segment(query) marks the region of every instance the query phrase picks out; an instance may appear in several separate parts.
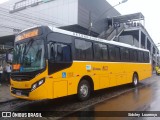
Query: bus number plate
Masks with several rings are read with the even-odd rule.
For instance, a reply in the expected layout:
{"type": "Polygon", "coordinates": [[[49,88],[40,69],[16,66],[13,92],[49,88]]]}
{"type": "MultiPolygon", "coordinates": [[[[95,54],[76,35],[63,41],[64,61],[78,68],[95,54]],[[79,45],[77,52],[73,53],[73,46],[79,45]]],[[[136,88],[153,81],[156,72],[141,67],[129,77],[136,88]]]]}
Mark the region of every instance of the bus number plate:
{"type": "Polygon", "coordinates": [[[16,94],[17,95],[21,96],[22,95],[20,91],[17,91],[16,94]]]}

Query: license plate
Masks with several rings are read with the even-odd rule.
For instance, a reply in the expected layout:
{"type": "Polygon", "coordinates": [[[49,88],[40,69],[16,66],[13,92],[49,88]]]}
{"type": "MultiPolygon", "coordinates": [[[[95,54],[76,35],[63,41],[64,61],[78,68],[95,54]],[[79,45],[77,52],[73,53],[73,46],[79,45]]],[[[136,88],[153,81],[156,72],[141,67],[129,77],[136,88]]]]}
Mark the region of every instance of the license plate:
{"type": "Polygon", "coordinates": [[[16,94],[17,95],[21,96],[22,95],[20,91],[17,91],[16,94]]]}

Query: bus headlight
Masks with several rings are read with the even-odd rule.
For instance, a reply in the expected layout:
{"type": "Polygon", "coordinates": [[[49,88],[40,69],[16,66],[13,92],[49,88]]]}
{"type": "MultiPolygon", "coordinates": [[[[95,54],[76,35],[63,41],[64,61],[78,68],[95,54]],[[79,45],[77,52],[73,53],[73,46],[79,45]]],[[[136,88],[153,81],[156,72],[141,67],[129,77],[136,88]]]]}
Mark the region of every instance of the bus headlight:
{"type": "Polygon", "coordinates": [[[33,84],[31,90],[32,91],[39,87],[40,86],[45,82],[45,79],[44,78],[40,80],[33,84]]]}

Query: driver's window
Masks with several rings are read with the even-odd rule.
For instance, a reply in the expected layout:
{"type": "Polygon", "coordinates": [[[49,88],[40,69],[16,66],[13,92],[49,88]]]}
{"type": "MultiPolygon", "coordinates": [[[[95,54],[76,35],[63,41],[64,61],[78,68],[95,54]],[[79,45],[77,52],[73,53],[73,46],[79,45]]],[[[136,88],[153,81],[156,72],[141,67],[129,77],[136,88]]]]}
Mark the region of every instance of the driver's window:
{"type": "Polygon", "coordinates": [[[71,49],[70,45],[68,45],[60,43],[53,43],[52,45],[51,43],[50,52],[50,59],[55,61],[58,62],[71,62],[71,49]]]}

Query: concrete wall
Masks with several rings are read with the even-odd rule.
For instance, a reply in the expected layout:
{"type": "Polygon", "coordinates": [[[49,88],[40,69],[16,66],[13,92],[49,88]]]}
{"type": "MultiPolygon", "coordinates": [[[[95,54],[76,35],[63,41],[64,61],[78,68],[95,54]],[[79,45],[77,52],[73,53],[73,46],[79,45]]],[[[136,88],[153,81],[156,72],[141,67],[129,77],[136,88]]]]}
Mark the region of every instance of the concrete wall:
{"type": "Polygon", "coordinates": [[[132,45],[138,47],[139,47],[139,43],[137,39],[132,35],[126,35],[122,36],[119,36],[118,40],[119,38],[119,42],[120,42],[132,45]]]}
{"type": "Polygon", "coordinates": [[[10,14],[9,11],[17,1],[22,1],[20,0],[11,0],[3,4],[0,4],[0,13],[4,15],[1,15],[0,17],[1,21],[0,25],[2,24],[8,27],[1,27],[0,34],[0,36],[4,36],[14,34],[13,29],[20,29],[22,30],[31,27],[41,25],[51,25],[57,27],[62,26],[73,25],[78,23],[78,0],[56,0],[49,2],[40,4],[36,6],[27,8],[23,10],[10,14]]]}
{"type": "Polygon", "coordinates": [[[1,28],[0,36],[4,36],[9,35],[17,33],[12,30],[14,29],[18,29],[22,30],[31,27],[41,25],[51,25],[57,27],[71,26],[68,30],[72,29],[77,29],[76,31],[79,32],[78,29],[81,31],[86,30],[84,31],[88,30],[89,24],[90,22],[89,17],[91,13],[91,21],[93,22],[93,26],[92,30],[95,32],[100,33],[106,29],[107,29],[107,25],[106,18],[108,17],[120,15],[118,11],[117,11],[105,0],[54,0],[46,3],[42,3],[36,6],[27,8],[17,12],[10,14],[9,11],[13,7],[16,2],[20,1],[22,0],[9,0],[9,1],[5,3],[0,5],[0,13],[4,13],[4,16],[0,16],[1,22],[0,24],[2,24],[8,27],[9,25],[9,28],[4,28],[6,27],[1,28]],[[110,10],[104,14],[103,13],[108,10],[109,8],[110,10]],[[99,15],[103,15],[100,18],[99,15]]]}
{"type": "Polygon", "coordinates": [[[78,0],[78,24],[83,27],[85,28],[89,28],[90,24],[89,26],[90,21],[90,19],[93,24],[93,28],[91,29],[95,32],[100,33],[106,29],[108,27],[106,18],[109,17],[120,15],[120,13],[116,10],[105,0],[78,0]]]}

